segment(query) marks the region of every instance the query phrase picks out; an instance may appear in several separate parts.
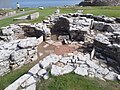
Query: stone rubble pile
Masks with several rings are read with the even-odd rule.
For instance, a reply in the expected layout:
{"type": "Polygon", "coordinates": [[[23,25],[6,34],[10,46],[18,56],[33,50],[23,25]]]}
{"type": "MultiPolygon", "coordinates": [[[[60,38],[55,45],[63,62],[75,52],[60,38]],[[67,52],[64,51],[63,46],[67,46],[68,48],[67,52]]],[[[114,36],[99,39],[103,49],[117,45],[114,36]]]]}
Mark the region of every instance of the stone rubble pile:
{"type": "Polygon", "coordinates": [[[0,38],[1,40],[6,41],[10,41],[18,39],[19,37],[24,35],[24,32],[23,32],[21,27],[17,25],[13,24],[11,24],[11,25],[6,27],[2,27],[0,38]]]}
{"type": "Polygon", "coordinates": [[[16,90],[22,88],[21,90],[25,89],[28,90],[35,90],[36,88],[36,82],[39,80],[45,79],[45,80],[49,78],[49,73],[51,73],[51,75],[58,76],[63,75],[68,73],[73,72],[79,75],[83,76],[94,77],[98,78],[102,80],[119,80],[120,75],[115,72],[111,70],[110,70],[108,66],[101,63],[94,59],[90,60],[90,55],[88,53],[85,55],[82,53],[78,53],[76,54],[63,56],[61,55],[51,54],[46,57],[37,64],[30,69],[27,74],[25,74],[18,79],[6,88],[5,90],[16,90]]]}
{"type": "Polygon", "coordinates": [[[23,28],[19,25],[11,24],[10,26],[4,27],[1,28],[0,41],[0,76],[2,76],[10,71],[14,69],[16,69],[20,67],[25,64],[26,64],[35,60],[37,60],[38,57],[37,52],[37,47],[42,41],[43,43],[43,36],[41,35],[40,37],[36,38],[35,36],[33,37],[27,37],[23,34],[25,34],[24,30],[21,29],[23,28]]]}
{"type": "Polygon", "coordinates": [[[28,63],[37,59],[37,44],[38,46],[37,42],[38,43],[36,38],[32,37],[34,38],[30,37],[32,38],[20,39],[9,42],[5,42],[1,44],[0,45],[0,76],[3,75],[9,71],[11,70],[9,69],[16,69],[16,68],[28,63]]]}
{"type": "MultiPolygon", "coordinates": [[[[62,41],[65,41],[67,45],[68,44],[67,41],[69,42],[69,40],[72,41],[79,41],[77,42],[83,41],[83,45],[85,43],[93,43],[93,44],[95,47],[96,51],[97,51],[108,57],[113,59],[118,62],[120,62],[120,29],[120,24],[117,20],[116,22],[116,18],[103,16],[95,16],[91,14],[87,14],[75,13],[74,14],[70,13],[71,14],[64,14],[56,16],[53,15],[49,17],[46,23],[48,24],[52,24],[53,26],[52,30],[58,35],[58,39],[62,41]],[[117,52],[116,50],[117,48],[117,52]]],[[[118,17],[117,19],[119,19],[118,17]]]]}

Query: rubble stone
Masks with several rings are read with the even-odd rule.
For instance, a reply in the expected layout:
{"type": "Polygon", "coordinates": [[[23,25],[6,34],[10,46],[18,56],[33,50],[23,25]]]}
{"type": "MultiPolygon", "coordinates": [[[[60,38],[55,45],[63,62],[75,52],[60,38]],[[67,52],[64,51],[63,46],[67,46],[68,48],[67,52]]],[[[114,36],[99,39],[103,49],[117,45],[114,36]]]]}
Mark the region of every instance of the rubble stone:
{"type": "Polygon", "coordinates": [[[74,71],[76,74],[84,76],[87,76],[88,74],[87,69],[89,68],[77,67],[74,71]]]}
{"type": "Polygon", "coordinates": [[[59,67],[55,65],[52,65],[51,74],[55,76],[57,76],[62,75],[62,67],[59,67]]]}
{"type": "Polygon", "coordinates": [[[10,54],[13,53],[9,50],[0,50],[0,61],[8,60],[10,58],[10,54]]]}
{"type": "Polygon", "coordinates": [[[117,76],[117,74],[113,72],[109,72],[104,78],[107,80],[116,80],[117,76]]]}
{"type": "Polygon", "coordinates": [[[6,61],[2,61],[2,63],[0,60],[0,76],[2,76],[8,72],[10,71],[9,65],[9,61],[7,59],[6,61]]]}
{"type": "Polygon", "coordinates": [[[38,65],[40,64],[37,64],[31,68],[28,72],[34,75],[38,73],[39,70],[41,70],[40,66],[38,65]]]}
{"type": "Polygon", "coordinates": [[[25,49],[21,49],[17,51],[16,51],[11,54],[11,60],[14,61],[21,60],[19,59],[23,58],[27,57],[27,50],[25,49]]]}
{"type": "Polygon", "coordinates": [[[120,79],[120,75],[119,74],[117,78],[118,78],[119,81],[120,79]]]}
{"type": "MultiPolygon", "coordinates": [[[[22,88],[27,88],[33,84],[37,83],[36,82],[36,81],[32,75],[31,77],[30,77],[26,80],[20,85],[22,88]]],[[[32,90],[32,89],[31,88],[31,90],[32,90]]]]}
{"type": "Polygon", "coordinates": [[[91,67],[95,69],[98,69],[100,67],[98,65],[90,60],[87,60],[86,63],[91,67]]]}
{"type": "Polygon", "coordinates": [[[34,36],[33,38],[22,39],[18,44],[19,47],[22,48],[34,47],[37,46],[37,40],[34,36]]]}
{"type": "Polygon", "coordinates": [[[39,70],[37,74],[40,76],[44,76],[47,72],[45,69],[41,69],[40,72],[39,70]]]}

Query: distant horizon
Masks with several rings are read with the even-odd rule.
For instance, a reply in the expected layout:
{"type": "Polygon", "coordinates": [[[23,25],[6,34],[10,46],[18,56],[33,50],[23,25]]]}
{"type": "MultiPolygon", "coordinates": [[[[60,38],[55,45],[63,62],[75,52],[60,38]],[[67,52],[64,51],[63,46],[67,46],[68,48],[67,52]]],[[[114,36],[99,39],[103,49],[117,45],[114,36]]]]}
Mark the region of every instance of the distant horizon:
{"type": "Polygon", "coordinates": [[[18,2],[20,5],[20,7],[29,7],[36,8],[40,6],[47,7],[57,6],[72,5],[78,4],[82,1],[84,0],[33,0],[35,1],[31,0],[6,0],[2,1],[4,0],[0,0],[0,8],[16,8],[16,3],[18,2]]]}

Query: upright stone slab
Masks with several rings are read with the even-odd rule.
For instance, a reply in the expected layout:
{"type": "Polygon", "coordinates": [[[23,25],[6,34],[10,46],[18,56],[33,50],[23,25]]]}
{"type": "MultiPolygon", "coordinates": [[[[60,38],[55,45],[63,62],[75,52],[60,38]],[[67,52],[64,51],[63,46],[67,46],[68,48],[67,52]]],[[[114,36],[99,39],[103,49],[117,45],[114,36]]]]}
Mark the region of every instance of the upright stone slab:
{"type": "Polygon", "coordinates": [[[37,13],[30,14],[28,17],[28,19],[32,20],[38,18],[39,16],[39,12],[35,12],[37,13]]]}

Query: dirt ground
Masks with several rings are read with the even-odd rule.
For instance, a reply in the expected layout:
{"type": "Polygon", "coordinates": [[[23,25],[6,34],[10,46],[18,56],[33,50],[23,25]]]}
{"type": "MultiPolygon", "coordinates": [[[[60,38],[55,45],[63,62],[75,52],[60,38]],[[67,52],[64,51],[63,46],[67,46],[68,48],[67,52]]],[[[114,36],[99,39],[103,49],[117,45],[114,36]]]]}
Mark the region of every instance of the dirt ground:
{"type": "Polygon", "coordinates": [[[58,55],[63,55],[67,53],[71,53],[75,51],[77,51],[75,50],[79,47],[75,45],[61,45],[63,44],[59,41],[58,41],[56,36],[54,35],[52,35],[51,37],[51,41],[52,40],[56,42],[52,44],[48,44],[47,42],[43,42],[39,45],[37,49],[38,51],[38,59],[40,60],[50,54],[54,53],[58,55]],[[42,56],[41,54],[42,52],[42,56]]]}

